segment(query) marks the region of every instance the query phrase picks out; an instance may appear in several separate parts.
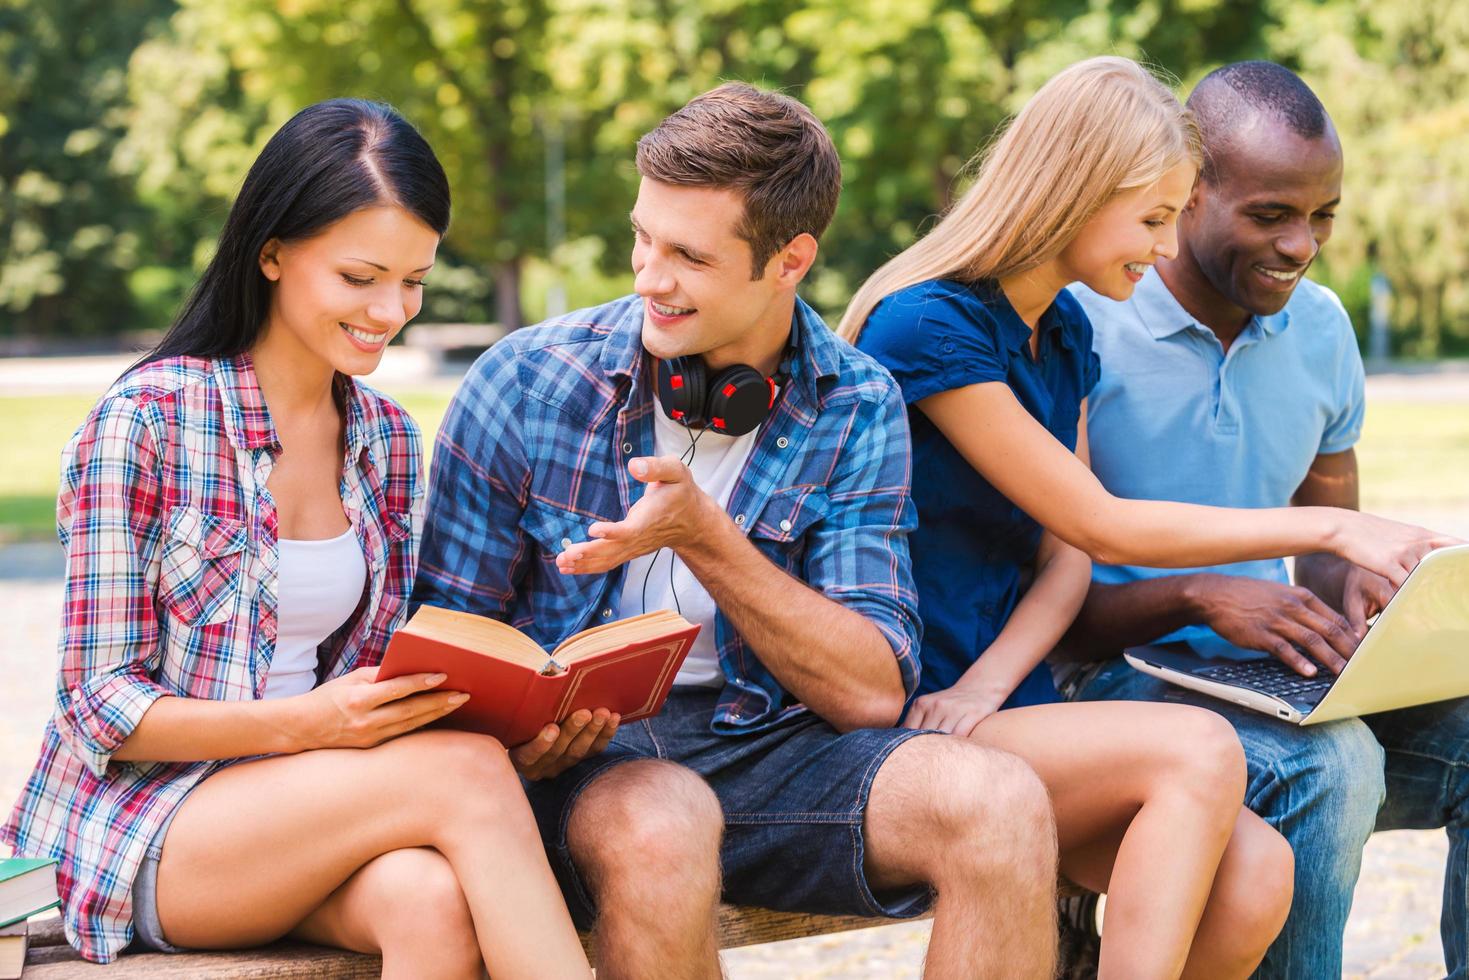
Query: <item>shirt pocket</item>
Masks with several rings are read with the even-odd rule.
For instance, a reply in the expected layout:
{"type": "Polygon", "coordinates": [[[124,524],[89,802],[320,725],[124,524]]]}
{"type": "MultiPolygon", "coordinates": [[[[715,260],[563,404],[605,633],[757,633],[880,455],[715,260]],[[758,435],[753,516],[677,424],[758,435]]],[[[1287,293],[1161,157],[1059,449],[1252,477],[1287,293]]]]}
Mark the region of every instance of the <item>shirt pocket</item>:
{"type": "Polygon", "coordinates": [[[558,506],[532,499],[521,516],[520,527],[538,544],[542,561],[554,561],[555,556],[570,544],[589,540],[587,530],[590,525],[599,521],[611,522],[615,519],[598,517],[570,511],[558,506]]]}
{"type": "Polygon", "coordinates": [[[806,550],[806,533],[828,515],[830,504],[825,488],[817,486],[799,486],[783,489],[772,494],[751,526],[749,536],[759,549],[788,571],[797,571],[806,550]]]}
{"type": "Polygon", "coordinates": [[[232,614],[240,591],[249,539],[244,522],[210,515],[191,505],[180,505],[170,512],[159,574],[159,602],[178,619],[191,627],[219,624],[232,614]]]}

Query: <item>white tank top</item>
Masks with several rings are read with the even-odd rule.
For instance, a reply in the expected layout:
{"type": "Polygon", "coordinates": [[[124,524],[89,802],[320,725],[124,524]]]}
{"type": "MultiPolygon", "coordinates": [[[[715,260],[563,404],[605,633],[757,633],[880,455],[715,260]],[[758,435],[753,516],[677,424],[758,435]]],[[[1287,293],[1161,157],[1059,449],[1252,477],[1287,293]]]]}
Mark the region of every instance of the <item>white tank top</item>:
{"type": "Polygon", "coordinates": [[[354,530],[350,529],[333,539],[311,540],[280,539],[278,543],[278,626],[275,650],[267,674],[264,698],[280,698],[304,693],[315,687],[319,645],[344,624],[360,603],[366,578],[366,564],[354,530]]]}
{"type": "MultiPolygon", "coordinates": [[[[618,611],[621,619],[660,609],[679,610],[686,620],[701,626],[700,632],[675,678],[675,686],[718,687],[725,682],[715,643],[715,604],[711,596],[670,548],[631,560],[627,566],[618,611]]],[[[654,408],[655,454],[689,457],[690,441],[696,440],[690,468],[695,484],[726,508],[758,438],[759,428],[738,438],[710,430],[691,432],[654,408]]]]}

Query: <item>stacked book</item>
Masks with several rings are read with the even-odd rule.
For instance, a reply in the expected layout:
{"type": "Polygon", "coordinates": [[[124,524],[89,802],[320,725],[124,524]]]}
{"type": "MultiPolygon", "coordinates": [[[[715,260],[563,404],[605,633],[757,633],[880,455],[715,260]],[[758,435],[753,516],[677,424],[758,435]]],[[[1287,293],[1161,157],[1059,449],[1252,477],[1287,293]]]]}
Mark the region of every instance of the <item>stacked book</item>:
{"type": "Polygon", "coordinates": [[[16,980],[21,977],[27,950],[27,922],[29,918],[59,905],[54,859],[5,858],[0,860],[0,980],[16,980]]]}

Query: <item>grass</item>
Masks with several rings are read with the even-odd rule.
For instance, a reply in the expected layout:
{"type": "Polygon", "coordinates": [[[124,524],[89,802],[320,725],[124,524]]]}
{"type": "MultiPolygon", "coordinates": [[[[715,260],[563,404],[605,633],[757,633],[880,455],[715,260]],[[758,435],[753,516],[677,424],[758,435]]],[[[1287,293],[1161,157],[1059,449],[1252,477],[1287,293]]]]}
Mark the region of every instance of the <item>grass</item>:
{"type": "MultiPolygon", "coordinates": [[[[1456,403],[1377,402],[1372,403],[1359,449],[1364,508],[1400,514],[1422,511],[1469,510],[1469,405],[1456,403]]],[[[54,507],[61,450],[90,409],[93,398],[76,394],[0,398],[0,419],[5,420],[6,436],[0,443],[0,542],[54,539],[54,507]]],[[[422,426],[428,454],[449,400],[449,392],[405,390],[391,392],[422,426]]]]}
{"type": "MultiPolygon", "coordinates": [[[[59,482],[60,454],[95,402],[92,396],[67,394],[0,398],[0,417],[7,433],[0,443],[0,545],[14,541],[55,540],[55,505],[59,482]]],[[[391,393],[419,423],[424,433],[426,455],[432,455],[432,436],[437,430],[449,401],[450,392],[408,391],[391,393]]]]}

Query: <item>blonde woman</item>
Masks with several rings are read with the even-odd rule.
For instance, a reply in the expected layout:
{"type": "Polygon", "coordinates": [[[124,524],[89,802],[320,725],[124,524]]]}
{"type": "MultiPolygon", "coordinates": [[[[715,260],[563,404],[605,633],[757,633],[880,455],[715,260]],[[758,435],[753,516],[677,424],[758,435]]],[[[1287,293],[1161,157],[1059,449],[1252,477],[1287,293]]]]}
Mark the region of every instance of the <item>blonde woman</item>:
{"type": "Polygon", "coordinates": [[[1116,299],[1126,298],[1149,264],[1176,251],[1175,220],[1188,199],[1200,162],[1199,136],[1192,119],[1166,87],[1132,61],[1107,56],[1075,64],[1044,85],[994,145],[974,184],[927,236],[879,269],[855,296],[838,330],[893,371],[909,404],[914,446],[914,497],[921,521],[911,548],[925,629],[922,685],[904,723],[951,732],[1021,756],[1042,776],[1054,800],[1063,873],[1108,897],[1102,977],[1245,976],[1254,968],[1285,919],[1291,900],[1292,856],[1283,839],[1243,806],[1243,754],[1226,721],[1211,712],[1174,704],[1060,704],[1042,659],[1065,632],[1087,592],[1091,560],[1176,567],[1331,550],[1398,583],[1437,539],[1427,531],[1329,507],[1242,511],[1111,497],[1088,469],[1084,405],[1099,372],[1086,316],[1062,287],[1075,280],[1116,299]]]}

